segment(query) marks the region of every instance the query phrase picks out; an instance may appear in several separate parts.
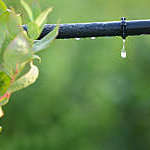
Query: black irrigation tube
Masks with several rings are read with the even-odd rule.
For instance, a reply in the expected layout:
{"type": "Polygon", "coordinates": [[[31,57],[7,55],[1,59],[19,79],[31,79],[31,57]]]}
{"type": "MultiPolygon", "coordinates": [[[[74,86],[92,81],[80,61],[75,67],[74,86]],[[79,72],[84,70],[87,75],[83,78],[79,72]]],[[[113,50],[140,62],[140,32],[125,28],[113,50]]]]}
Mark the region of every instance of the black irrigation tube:
{"type": "MultiPolygon", "coordinates": [[[[122,29],[122,21],[114,21],[110,22],[104,22],[86,23],[80,23],[64,24],[60,24],[59,33],[57,37],[57,39],[61,39],[78,38],[83,38],[94,37],[113,36],[122,36],[124,31],[122,29]]],[[[150,20],[135,20],[131,21],[125,21],[126,25],[126,36],[135,36],[145,34],[150,34],[150,20]]],[[[44,28],[39,38],[40,39],[42,38],[50,32],[55,28],[56,24],[47,24],[43,26],[45,27],[44,28]]],[[[27,26],[23,26],[25,27],[23,28],[27,30],[27,26]]]]}

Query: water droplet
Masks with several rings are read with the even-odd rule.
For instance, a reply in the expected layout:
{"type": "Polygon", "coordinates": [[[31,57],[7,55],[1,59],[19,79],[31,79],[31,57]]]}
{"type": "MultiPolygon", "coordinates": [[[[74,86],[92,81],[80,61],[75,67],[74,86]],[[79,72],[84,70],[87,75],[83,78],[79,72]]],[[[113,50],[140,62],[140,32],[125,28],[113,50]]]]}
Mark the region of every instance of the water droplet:
{"type": "Polygon", "coordinates": [[[127,57],[126,53],[127,52],[122,50],[121,52],[121,56],[122,58],[126,58],[127,57]]]}
{"type": "Polygon", "coordinates": [[[96,37],[91,37],[92,40],[96,39],[96,37]]]}
{"type": "Polygon", "coordinates": [[[126,58],[127,56],[125,48],[126,41],[127,40],[123,39],[123,47],[121,51],[121,56],[122,58],[126,58]]]}
{"type": "Polygon", "coordinates": [[[76,40],[80,40],[80,38],[75,38],[76,40]]]}

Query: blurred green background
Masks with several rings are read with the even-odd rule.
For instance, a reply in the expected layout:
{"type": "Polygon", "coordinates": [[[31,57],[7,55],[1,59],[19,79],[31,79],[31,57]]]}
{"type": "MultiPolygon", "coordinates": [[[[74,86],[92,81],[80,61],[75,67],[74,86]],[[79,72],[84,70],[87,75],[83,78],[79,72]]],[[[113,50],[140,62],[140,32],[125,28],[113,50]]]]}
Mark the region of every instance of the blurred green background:
{"type": "MultiPolygon", "coordinates": [[[[52,44],[50,48],[38,54],[42,57],[42,62],[39,66],[40,70],[40,75],[38,81],[33,85],[13,95],[8,105],[5,106],[5,116],[1,120],[4,130],[0,138],[0,150],[30,150],[34,149],[39,150],[120,150],[150,150],[150,36],[141,36],[137,37],[128,37],[126,46],[128,59],[120,59],[120,51],[122,48],[122,40],[120,37],[106,38],[97,38],[96,40],[84,39],[77,41],[73,39],[69,40],[57,40],[52,44]]],[[[134,0],[111,0],[109,1],[103,0],[27,0],[33,10],[36,17],[41,10],[43,10],[48,7],[53,6],[54,10],[48,18],[48,23],[56,23],[60,18],[62,23],[92,22],[118,20],[123,16],[129,19],[146,19],[150,18],[149,0],[144,0],[140,1],[134,0]]],[[[10,6],[15,8],[17,12],[22,14],[24,18],[24,23],[28,22],[27,16],[24,15],[24,11],[20,4],[20,0],[3,0],[10,6]]]]}

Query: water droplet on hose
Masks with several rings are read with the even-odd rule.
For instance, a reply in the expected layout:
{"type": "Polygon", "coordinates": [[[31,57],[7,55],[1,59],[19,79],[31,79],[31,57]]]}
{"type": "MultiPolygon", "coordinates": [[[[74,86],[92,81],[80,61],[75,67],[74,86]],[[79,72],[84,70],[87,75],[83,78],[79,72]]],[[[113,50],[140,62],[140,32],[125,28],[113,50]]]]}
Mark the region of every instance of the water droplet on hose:
{"type": "Polygon", "coordinates": [[[92,40],[96,39],[96,37],[91,37],[92,40]]]}
{"type": "Polygon", "coordinates": [[[121,52],[121,56],[122,58],[126,58],[127,57],[126,53],[127,52],[122,50],[121,52]]]}
{"type": "Polygon", "coordinates": [[[76,40],[80,40],[80,38],[75,38],[76,40]]]}

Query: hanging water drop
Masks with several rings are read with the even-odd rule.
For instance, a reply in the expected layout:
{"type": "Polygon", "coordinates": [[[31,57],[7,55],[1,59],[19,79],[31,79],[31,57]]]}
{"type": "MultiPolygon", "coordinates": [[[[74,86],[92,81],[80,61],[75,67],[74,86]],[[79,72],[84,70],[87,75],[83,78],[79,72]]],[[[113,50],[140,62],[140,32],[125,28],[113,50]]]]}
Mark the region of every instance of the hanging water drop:
{"type": "Polygon", "coordinates": [[[122,58],[126,58],[127,56],[126,52],[125,47],[126,40],[124,38],[123,41],[123,47],[121,51],[121,56],[122,58]]]}
{"type": "Polygon", "coordinates": [[[92,40],[96,39],[96,37],[91,37],[92,40]]]}
{"type": "Polygon", "coordinates": [[[75,38],[76,40],[80,40],[80,38],[75,38]]]}
{"type": "Polygon", "coordinates": [[[121,56],[122,58],[126,58],[127,57],[126,52],[127,51],[121,51],[121,56]]]}

